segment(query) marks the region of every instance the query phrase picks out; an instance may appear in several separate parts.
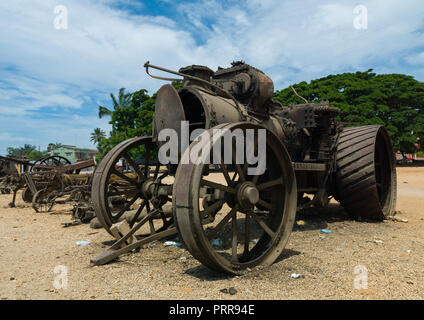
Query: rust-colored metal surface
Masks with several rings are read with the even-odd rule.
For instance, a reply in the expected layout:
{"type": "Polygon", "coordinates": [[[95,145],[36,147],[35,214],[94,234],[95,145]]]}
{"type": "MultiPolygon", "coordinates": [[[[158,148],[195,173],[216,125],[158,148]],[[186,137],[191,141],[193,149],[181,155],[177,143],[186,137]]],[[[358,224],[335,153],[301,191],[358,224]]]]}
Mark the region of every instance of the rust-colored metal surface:
{"type": "Polygon", "coordinates": [[[184,111],[183,106],[179,97],[178,93],[174,87],[170,85],[165,85],[160,88],[157,94],[155,105],[154,126],[153,134],[155,135],[159,132],[164,129],[172,129],[181,134],[181,121],[185,121],[186,117],[184,111]]]}
{"type": "MultiPolygon", "coordinates": [[[[204,66],[193,65],[174,71],[147,63],[145,67],[148,74],[157,79],[182,82],[183,86],[177,90],[167,83],[158,92],[152,137],[138,137],[122,142],[107,154],[100,164],[94,176],[92,190],[95,213],[107,231],[114,235],[119,241],[91,261],[96,264],[104,264],[151,241],[177,234],[187,250],[206,266],[217,271],[236,274],[254,266],[271,264],[281,254],[290,235],[296,211],[310,207],[322,207],[327,205],[331,197],[335,197],[353,218],[383,219],[394,213],[396,200],[396,174],[392,145],[386,130],[381,126],[345,128],[336,120],[339,110],[330,106],[329,102],[310,103],[303,98],[304,104],[284,106],[272,99],[274,87],[271,79],[261,71],[239,60],[227,68],[219,68],[215,72],[204,66]],[[245,133],[248,128],[258,133],[261,128],[266,131],[266,169],[260,174],[249,174],[250,164],[245,160],[242,164],[235,161],[235,143],[222,147],[232,154],[231,163],[218,162],[211,166],[205,163],[180,161],[187,158],[192,149],[203,147],[211,153],[211,146],[224,137],[195,141],[178,155],[178,163],[160,165],[157,155],[159,147],[158,135],[162,129],[174,129],[181,139],[181,120],[189,121],[189,135],[196,129],[203,129],[202,138],[216,129],[239,130],[245,133]],[[181,78],[166,78],[153,75],[152,68],[181,78]],[[172,218],[168,215],[171,202],[172,218]]],[[[261,146],[257,138],[243,146],[245,153],[258,154],[261,146]]]]}
{"type": "Polygon", "coordinates": [[[93,159],[84,160],[71,164],[69,160],[63,157],[57,156],[51,156],[37,160],[33,163],[25,160],[6,157],[1,157],[0,160],[5,163],[10,167],[17,163],[20,167],[13,174],[9,174],[0,178],[0,190],[4,193],[13,193],[12,201],[8,205],[15,208],[16,195],[19,189],[23,189],[22,197],[25,202],[31,203],[35,211],[39,212],[50,211],[58,198],[68,196],[70,197],[60,202],[74,201],[76,192],[84,192],[80,189],[91,189],[91,184],[90,175],[77,175],[82,170],[96,165],[93,159]],[[89,187],[80,187],[85,185],[89,185],[89,187]],[[87,183],[90,179],[90,184],[87,183]]]}

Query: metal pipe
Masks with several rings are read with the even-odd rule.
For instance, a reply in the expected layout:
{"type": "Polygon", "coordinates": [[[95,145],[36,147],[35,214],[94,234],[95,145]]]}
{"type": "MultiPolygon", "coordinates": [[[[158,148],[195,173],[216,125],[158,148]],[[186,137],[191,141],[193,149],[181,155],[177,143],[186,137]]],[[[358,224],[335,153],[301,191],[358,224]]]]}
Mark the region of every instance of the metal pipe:
{"type": "Polygon", "coordinates": [[[149,73],[149,68],[153,68],[161,71],[177,75],[206,84],[212,87],[225,96],[233,101],[237,107],[240,113],[242,113],[241,108],[236,99],[227,91],[213,84],[209,81],[193,76],[185,74],[168,69],[153,65],[148,61],[143,65],[146,69],[146,73],[150,76],[156,79],[168,81],[184,81],[181,79],[167,78],[163,77],[155,76],[149,73]]]}

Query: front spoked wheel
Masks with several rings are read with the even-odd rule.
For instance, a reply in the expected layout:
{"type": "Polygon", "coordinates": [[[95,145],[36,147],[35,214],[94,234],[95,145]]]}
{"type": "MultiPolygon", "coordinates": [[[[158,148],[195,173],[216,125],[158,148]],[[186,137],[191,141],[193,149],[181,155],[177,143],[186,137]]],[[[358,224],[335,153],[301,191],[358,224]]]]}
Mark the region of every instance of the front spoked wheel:
{"type": "Polygon", "coordinates": [[[160,172],[160,165],[156,157],[156,146],[152,141],[152,137],[137,137],[122,142],[109,152],[102,161],[94,174],[92,186],[92,199],[95,212],[100,222],[107,231],[112,234],[110,230],[111,226],[125,218],[131,228],[140,220],[147,225],[144,236],[148,236],[164,230],[173,224],[173,219],[163,212],[162,208],[170,199],[166,193],[158,194],[158,187],[163,185],[162,180],[166,179],[167,173],[160,172]]]}
{"type": "Polygon", "coordinates": [[[179,165],[175,180],[173,196],[174,202],[174,214],[178,230],[187,248],[194,257],[213,270],[235,274],[258,265],[268,265],[274,262],[284,249],[292,230],[296,209],[296,182],[290,158],[284,146],[275,135],[261,126],[248,123],[238,123],[221,126],[222,131],[212,137],[213,129],[203,133],[199,140],[192,143],[182,159],[195,149],[211,155],[220,149],[219,173],[209,173],[209,165],[202,162],[179,165]],[[260,130],[265,130],[266,146],[265,156],[266,169],[258,174],[249,174],[249,163],[245,160],[252,150],[258,156],[259,144],[264,142],[258,139],[260,130]],[[225,143],[225,132],[233,132],[238,129],[245,137],[249,137],[247,131],[252,130],[253,141],[244,144],[244,160],[239,159],[240,153],[237,148],[236,139],[232,139],[230,144],[225,143]]]}

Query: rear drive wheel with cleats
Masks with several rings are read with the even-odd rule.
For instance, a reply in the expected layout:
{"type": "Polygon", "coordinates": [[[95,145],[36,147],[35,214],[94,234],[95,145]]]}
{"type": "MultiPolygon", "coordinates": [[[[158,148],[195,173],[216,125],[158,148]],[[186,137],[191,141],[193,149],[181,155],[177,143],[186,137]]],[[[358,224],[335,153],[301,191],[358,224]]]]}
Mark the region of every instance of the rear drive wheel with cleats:
{"type": "Polygon", "coordinates": [[[396,202],[396,187],[397,189],[395,158],[390,138],[387,131],[383,126],[375,125],[365,126],[346,128],[343,130],[339,138],[336,157],[337,173],[336,172],[337,190],[337,198],[348,213],[355,218],[362,218],[376,220],[382,220],[394,213],[396,202]]]}

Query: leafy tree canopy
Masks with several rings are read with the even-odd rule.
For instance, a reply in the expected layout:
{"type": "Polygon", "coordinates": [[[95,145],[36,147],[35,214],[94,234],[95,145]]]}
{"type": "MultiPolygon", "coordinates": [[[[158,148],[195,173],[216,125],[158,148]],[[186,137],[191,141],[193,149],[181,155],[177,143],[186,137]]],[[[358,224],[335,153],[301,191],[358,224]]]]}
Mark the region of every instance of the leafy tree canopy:
{"type": "Polygon", "coordinates": [[[94,144],[98,144],[101,140],[105,138],[106,136],[105,132],[99,128],[95,128],[93,132],[91,134],[90,142],[91,140],[94,144]]]}
{"type": "MultiPolygon", "coordinates": [[[[98,162],[103,158],[105,154],[122,141],[138,136],[148,136],[152,134],[152,126],[155,103],[157,92],[150,96],[146,90],[142,89],[133,93],[125,93],[125,89],[121,87],[117,100],[112,93],[111,95],[113,106],[112,110],[99,105],[99,118],[107,115],[111,117],[109,123],[113,126],[108,138],[102,138],[98,143],[97,147],[99,151],[97,158],[98,162]]],[[[181,82],[173,82],[172,85],[177,89],[183,86],[181,82]]]]}
{"type": "Polygon", "coordinates": [[[130,94],[131,101],[114,109],[111,113],[111,119],[109,123],[113,126],[109,138],[101,139],[98,143],[98,151],[99,149],[98,160],[99,160],[116,145],[125,140],[137,136],[151,135],[154,109],[156,94],[152,96],[148,95],[147,90],[143,89],[130,94]]]}
{"type": "MultiPolygon", "coordinates": [[[[377,75],[370,68],[367,72],[346,73],[328,76],[308,82],[301,82],[293,86],[299,95],[311,102],[318,102],[329,99],[331,106],[339,108],[341,113],[339,119],[349,125],[359,125],[380,124],[386,127],[392,139],[395,150],[409,153],[424,148],[424,143],[420,143],[424,138],[424,83],[417,81],[414,77],[400,74],[389,74],[377,75]]],[[[109,138],[103,138],[98,142],[99,160],[117,144],[127,139],[137,136],[151,135],[156,93],[150,96],[144,88],[133,93],[125,93],[125,89],[121,88],[117,99],[111,94],[113,106],[112,110],[99,106],[99,116],[110,115],[112,128],[109,138]]],[[[284,105],[303,103],[303,100],[296,96],[290,87],[275,92],[273,97],[284,105]]],[[[174,87],[179,88],[181,83],[173,83],[174,87]]]]}
{"type": "Polygon", "coordinates": [[[30,145],[31,144],[26,144],[22,147],[15,148],[11,147],[7,148],[7,156],[11,157],[24,158],[28,159],[29,160],[34,161],[46,156],[46,152],[44,151],[40,151],[36,150],[36,146],[30,145]]]}
{"type": "MultiPolygon", "coordinates": [[[[339,120],[357,125],[382,124],[386,127],[392,139],[395,149],[404,152],[415,152],[424,138],[424,83],[417,81],[411,76],[399,74],[390,74],[376,75],[371,69],[365,72],[347,73],[335,75],[330,75],[321,79],[313,80],[309,83],[303,82],[294,85],[296,92],[311,102],[318,102],[329,99],[331,106],[339,108],[341,112],[339,120]]],[[[294,94],[290,87],[275,92],[274,97],[285,105],[304,102],[294,94]]],[[[420,148],[424,147],[422,142],[420,148]]]]}

